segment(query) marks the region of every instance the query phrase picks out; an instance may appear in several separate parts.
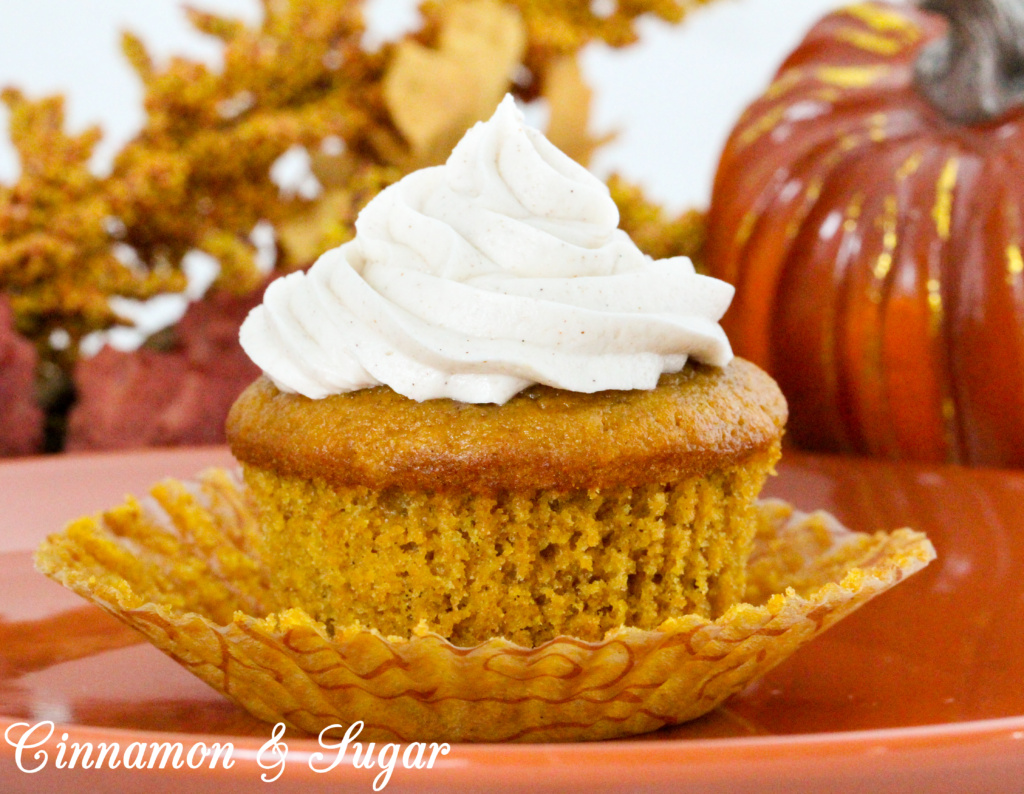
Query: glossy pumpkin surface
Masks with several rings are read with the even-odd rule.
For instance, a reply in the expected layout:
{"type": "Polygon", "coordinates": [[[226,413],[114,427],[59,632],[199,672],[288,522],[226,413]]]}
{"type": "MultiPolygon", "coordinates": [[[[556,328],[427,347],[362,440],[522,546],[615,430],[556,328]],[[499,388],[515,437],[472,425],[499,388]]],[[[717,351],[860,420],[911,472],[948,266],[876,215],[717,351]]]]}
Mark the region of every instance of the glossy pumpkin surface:
{"type": "Polygon", "coordinates": [[[967,125],[951,121],[925,99],[914,84],[914,65],[921,48],[946,32],[945,20],[912,7],[865,2],[823,18],[785,62],[767,92],[745,112],[726,145],[717,174],[710,213],[707,258],[712,274],[736,284],[737,296],[723,323],[737,352],[766,368],[779,382],[791,405],[791,434],[801,446],[932,461],[947,460],[999,466],[1024,466],[1024,113],[1016,110],[996,121],[967,125]]]}

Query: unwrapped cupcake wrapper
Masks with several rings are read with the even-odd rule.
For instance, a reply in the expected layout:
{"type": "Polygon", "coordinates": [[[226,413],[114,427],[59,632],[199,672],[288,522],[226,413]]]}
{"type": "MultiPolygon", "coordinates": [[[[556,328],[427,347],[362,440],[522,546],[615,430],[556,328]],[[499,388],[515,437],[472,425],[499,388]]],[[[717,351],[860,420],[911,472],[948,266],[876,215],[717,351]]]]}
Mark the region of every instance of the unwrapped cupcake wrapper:
{"type": "Polygon", "coordinates": [[[621,737],[687,721],[708,712],[856,608],[927,565],[936,553],[924,534],[905,529],[872,535],[850,532],[825,513],[802,514],[780,501],[758,502],[758,533],[749,567],[748,599],[714,621],[688,614],[667,620],[655,630],[619,627],[595,643],[562,636],[530,649],[496,637],[472,648],[459,647],[424,629],[409,638],[387,637],[366,626],[329,629],[299,609],[276,610],[267,572],[259,557],[255,506],[237,477],[222,470],[208,470],[193,484],[168,479],[155,486],[146,500],[131,500],[96,517],[79,519],[44,542],[35,556],[38,569],[138,630],[157,647],[256,717],[316,735],[330,725],[338,735],[358,719],[365,723],[361,739],[390,741],[565,741],[621,737]]]}

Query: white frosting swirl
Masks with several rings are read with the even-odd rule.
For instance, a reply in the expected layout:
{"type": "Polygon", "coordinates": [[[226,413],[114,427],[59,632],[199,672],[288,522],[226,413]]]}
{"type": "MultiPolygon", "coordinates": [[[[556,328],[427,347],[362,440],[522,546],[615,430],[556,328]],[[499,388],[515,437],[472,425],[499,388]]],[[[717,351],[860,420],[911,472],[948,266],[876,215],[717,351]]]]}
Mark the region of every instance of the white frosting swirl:
{"type": "Polygon", "coordinates": [[[443,397],[474,403],[502,403],[530,384],[539,383],[579,392],[654,388],[661,373],[681,370],[689,356],[721,367],[733,358],[729,343],[718,322],[732,299],[733,288],[724,282],[697,274],[686,257],[655,261],[643,254],[618,226],[618,211],[604,184],[550,143],[538,130],[527,127],[509,95],[492,117],[469,130],[444,165],[417,171],[381,192],[359,214],[356,239],[324,254],[310,269],[274,281],[241,328],[241,346],[280,390],[314,398],[384,384],[415,401],[443,397]]]}

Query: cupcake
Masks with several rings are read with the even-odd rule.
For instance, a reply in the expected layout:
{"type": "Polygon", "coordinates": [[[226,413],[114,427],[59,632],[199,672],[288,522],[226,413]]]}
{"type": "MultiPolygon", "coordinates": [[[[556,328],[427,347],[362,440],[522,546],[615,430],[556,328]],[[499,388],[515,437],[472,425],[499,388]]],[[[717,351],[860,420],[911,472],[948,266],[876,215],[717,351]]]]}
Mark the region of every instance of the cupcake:
{"type": "Polygon", "coordinates": [[[42,543],[35,557],[38,569],[134,627],[157,647],[259,719],[311,733],[389,742],[572,741],[628,736],[693,719],[708,712],[852,611],[927,565],[935,551],[924,535],[905,529],[870,535],[849,532],[824,514],[801,515],[782,503],[753,501],[778,454],[787,407],[773,380],[751,364],[734,358],[718,323],[732,296],[729,285],[697,275],[687,259],[651,261],[616,226],[617,212],[603,185],[524,124],[509,98],[490,121],[471,129],[444,166],[417,172],[382,193],[362,212],[354,241],[324,255],[309,271],[276,280],[242,326],[241,344],[264,373],[233,405],[226,430],[245,477],[213,469],[188,482],[157,482],[148,496],[75,521],[42,543]]]}
{"type": "Polygon", "coordinates": [[[359,216],[356,239],[323,255],[310,270],[275,281],[241,328],[241,345],[264,373],[236,402],[228,418],[227,436],[259,511],[260,547],[278,609],[299,608],[332,631],[360,625],[396,638],[426,631],[464,647],[500,637],[530,647],[563,635],[594,642],[618,627],[653,628],[682,614],[715,619],[742,599],[755,526],[753,502],[778,457],[787,406],[774,381],[750,363],[735,359],[718,322],[733,296],[729,284],[697,274],[687,258],[653,261],[617,228],[618,212],[604,185],[527,125],[508,96],[491,119],[470,129],[443,166],[417,171],[379,194],[359,216]]]}

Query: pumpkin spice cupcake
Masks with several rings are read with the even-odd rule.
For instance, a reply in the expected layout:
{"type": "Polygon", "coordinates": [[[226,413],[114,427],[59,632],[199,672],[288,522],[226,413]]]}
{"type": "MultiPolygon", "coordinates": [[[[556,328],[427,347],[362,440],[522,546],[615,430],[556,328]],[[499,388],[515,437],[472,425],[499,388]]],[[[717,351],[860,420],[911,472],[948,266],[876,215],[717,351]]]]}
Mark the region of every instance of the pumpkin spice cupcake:
{"type": "Polygon", "coordinates": [[[329,626],[366,625],[387,635],[408,636],[419,625],[463,646],[497,636],[534,646],[562,633],[593,641],[615,626],[653,628],[674,614],[716,617],[741,598],[753,533],[751,506],[778,454],[787,406],[774,382],[752,364],[734,359],[718,321],[733,293],[728,284],[696,274],[688,259],[651,261],[617,227],[617,210],[604,185],[526,125],[509,97],[490,120],[470,130],[443,167],[423,169],[377,196],[360,215],[355,240],[323,256],[309,271],[278,280],[242,327],[241,343],[266,374],[239,398],[228,419],[228,439],[260,508],[265,554],[282,607],[301,607],[329,626]]]}
{"type": "Polygon", "coordinates": [[[863,535],[846,531],[826,516],[796,514],[786,505],[753,501],[778,456],[787,406],[773,380],[733,354],[718,322],[732,296],[731,286],[696,274],[688,259],[651,261],[617,227],[617,211],[604,186],[523,123],[509,98],[491,120],[468,132],[445,166],[417,172],[381,193],[362,211],[354,241],[326,254],[309,270],[275,281],[242,327],[241,344],[265,373],[235,402],[227,431],[246,482],[214,469],[191,483],[165,481],[150,496],[77,521],[45,541],[35,556],[39,569],[141,631],[152,643],[258,718],[315,734],[366,727],[360,738],[391,741],[564,741],[632,735],[701,716],[859,606],[923,567],[935,556],[925,536],[909,530],[863,535]]]}
{"type": "Polygon", "coordinates": [[[670,616],[691,613],[716,618],[742,597],[753,530],[752,503],[778,454],[784,404],[770,379],[747,362],[736,360],[724,370],[698,365],[662,378],[657,389],[582,394],[535,386],[502,405],[468,405],[445,399],[416,403],[384,387],[314,401],[283,393],[264,378],[242,395],[228,419],[234,454],[243,462],[246,483],[259,504],[265,556],[282,606],[301,607],[329,626],[365,625],[389,635],[408,636],[419,624],[464,647],[498,636],[532,647],[562,633],[594,641],[616,626],[654,628],[670,616]]]}

